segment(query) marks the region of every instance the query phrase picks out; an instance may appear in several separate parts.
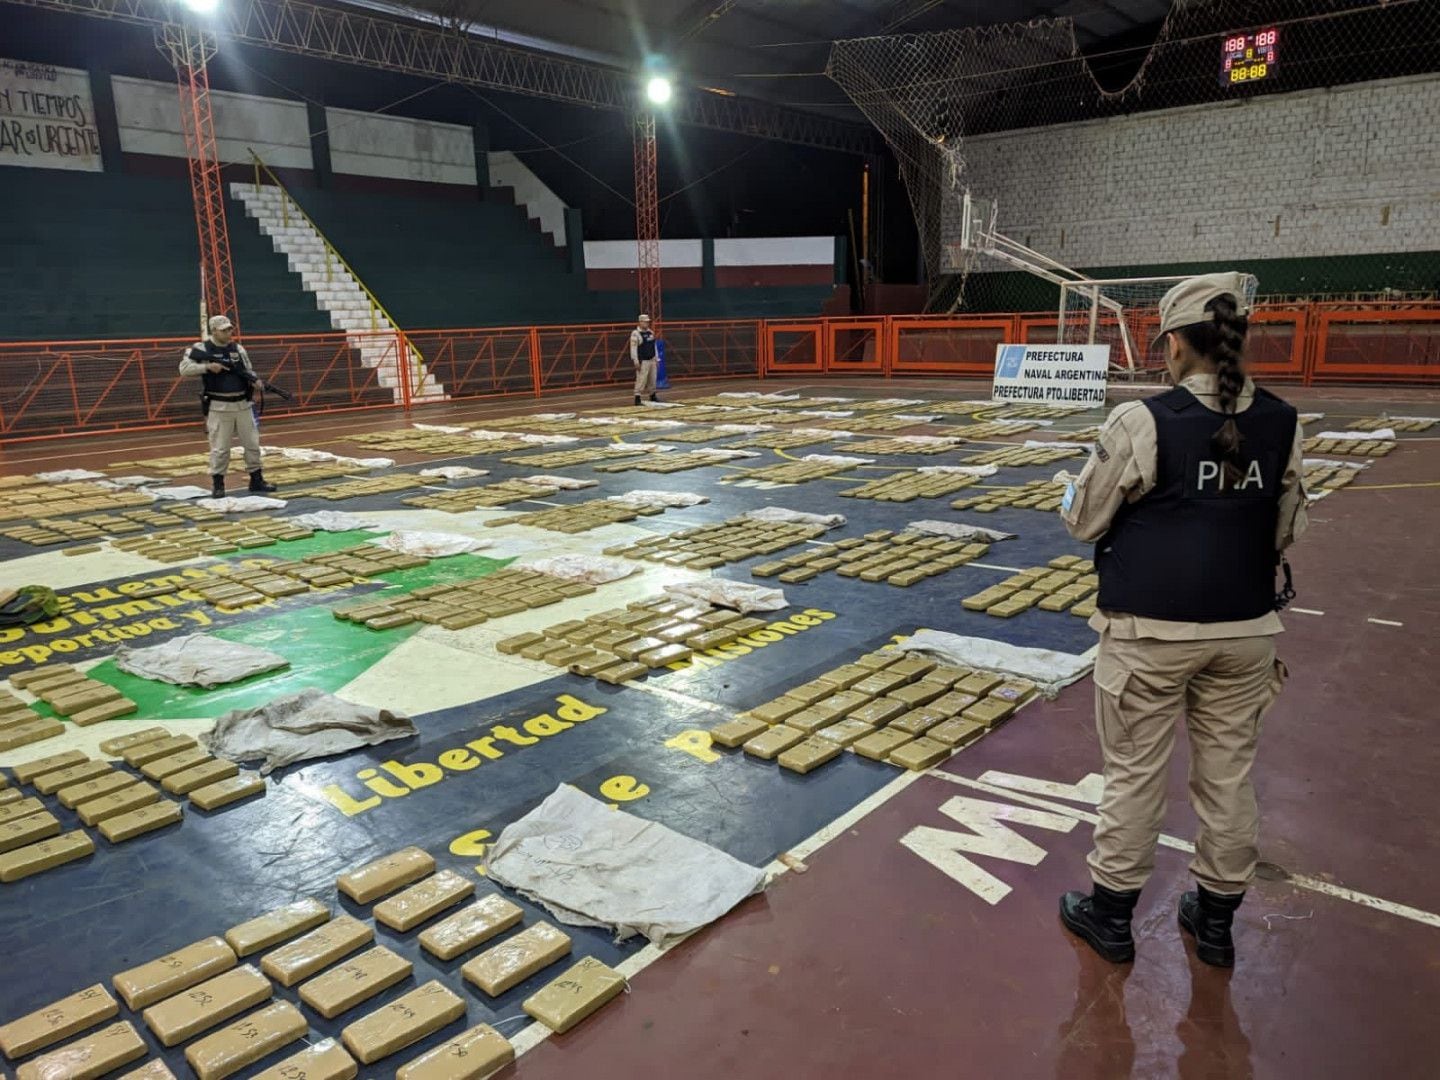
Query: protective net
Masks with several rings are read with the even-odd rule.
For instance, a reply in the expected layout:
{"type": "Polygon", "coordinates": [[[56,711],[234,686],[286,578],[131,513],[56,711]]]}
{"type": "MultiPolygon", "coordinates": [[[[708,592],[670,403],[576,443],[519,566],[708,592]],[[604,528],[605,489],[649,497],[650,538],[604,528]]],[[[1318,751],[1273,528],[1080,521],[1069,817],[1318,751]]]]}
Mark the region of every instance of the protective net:
{"type": "MultiPolygon", "coordinates": [[[[1430,73],[1440,69],[1440,1],[1424,0],[1176,0],[1154,44],[1084,56],[1070,18],[834,42],[827,71],[885,138],[899,161],[928,273],[931,310],[1057,311],[1060,287],[964,242],[966,193],[999,199],[998,230],[1093,277],[1153,277],[1226,268],[1255,257],[1255,244],[1141,242],[1133,206],[1094,194],[1117,186],[1108,170],[1153,168],[1157,183],[1164,183],[1166,162],[1143,161],[1143,140],[1071,133],[1110,129],[1080,122],[1186,108],[1430,73]],[[1034,180],[1017,197],[1016,175],[1034,180]]],[[[1390,234],[1383,238],[1335,237],[1335,260],[1280,259],[1261,276],[1265,295],[1288,298],[1433,297],[1440,293],[1440,255],[1433,241],[1390,234]]],[[[1251,181],[1231,166],[1200,176],[1198,183],[1241,190],[1265,172],[1266,132],[1252,132],[1251,181]]],[[[1378,101],[1357,103],[1357,116],[1372,108],[1376,119],[1345,133],[1346,142],[1405,138],[1404,125],[1393,131],[1378,101]]],[[[1281,256],[1295,223],[1258,218],[1234,225],[1235,236],[1257,236],[1268,226],[1281,256]]],[[[1198,139],[1208,129],[1221,149],[1241,135],[1208,118],[1195,125],[1198,139]]],[[[1313,194],[1287,176],[1288,196],[1297,204],[1326,202],[1317,178],[1313,194]]],[[[1284,118],[1289,133],[1329,122],[1312,111],[1284,118]]],[[[1191,191],[1177,187],[1172,203],[1181,208],[1191,191]]]]}

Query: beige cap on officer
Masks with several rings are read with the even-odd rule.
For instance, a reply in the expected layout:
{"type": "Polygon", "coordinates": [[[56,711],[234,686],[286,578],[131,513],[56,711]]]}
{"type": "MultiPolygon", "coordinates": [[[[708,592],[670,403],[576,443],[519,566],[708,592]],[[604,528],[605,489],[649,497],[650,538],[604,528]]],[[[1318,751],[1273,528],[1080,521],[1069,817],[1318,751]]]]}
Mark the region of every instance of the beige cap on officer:
{"type": "Polygon", "coordinates": [[[1206,304],[1219,297],[1228,295],[1233,298],[1238,315],[1248,315],[1252,309],[1245,296],[1253,276],[1239,272],[1232,271],[1197,276],[1185,280],[1171,288],[1159,302],[1160,325],[1157,337],[1180,327],[1210,321],[1211,315],[1205,309],[1206,304]]]}
{"type": "Polygon", "coordinates": [[[207,325],[210,332],[221,330],[231,329],[233,325],[231,321],[227,316],[221,315],[209,317],[207,325]]]}

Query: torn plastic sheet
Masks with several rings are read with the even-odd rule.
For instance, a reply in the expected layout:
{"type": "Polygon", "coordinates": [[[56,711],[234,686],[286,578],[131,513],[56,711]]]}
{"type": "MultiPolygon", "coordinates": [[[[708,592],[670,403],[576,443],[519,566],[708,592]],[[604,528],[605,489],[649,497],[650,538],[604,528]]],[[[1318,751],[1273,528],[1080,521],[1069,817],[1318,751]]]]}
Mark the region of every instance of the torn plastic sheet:
{"type": "Polygon", "coordinates": [[[397,530],[383,537],[371,539],[368,543],[392,551],[429,558],[440,558],[469,552],[491,546],[491,541],[445,532],[417,530],[397,530]]]}
{"type": "Polygon", "coordinates": [[[579,438],[572,436],[515,432],[505,432],[482,429],[470,431],[470,437],[476,440],[487,441],[512,440],[534,445],[564,445],[579,442],[579,438]]]}
{"type": "Polygon", "coordinates": [[[714,427],[714,433],[722,435],[752,434],[774,430],[774,425],[764,424],[721,424],[714,427]]]}
{"type": "Polygon", "coordinates": [[[629,443],[621,442],[605,444],[600,448],[607,453],[618,453],[633,454],[637,452],[669,452],[675,448],[671,446],[655,443],[629,443]]]}
{"type": "Polygon", "coordinates": [[[747,399],[755,401],[790,401],[799,400],[800,395],[796,394],[787,395],[782,393],[740,392],[722,392],[717,396],[725,398],[747,399]]]}
{"type": "Polygon", "coordinates": [[[280,654],[241,642],[224,640],[205,634],[192,634],[179,637],[154,646],[135,648],[123,644],[116,650],[115,663],[120,670],[138,677],[177,685],[210,688],[235,682],[258,674],[289,668],[289,661],[280,654]]]}
{"type": "Polygon", "coordinates": [[[874,409],[910,407],[931,404],[923,399],[912,399],[884,398],[874,400],[870,402],[874,409]]]}
{"type": "Polygon", "coordinates": [[[942,418],[938,415],[924,415],[902,414],[896,414],[894,418],[918,424],[925,424],[935,422],[942,418]]]}
{"type": "Polygon", "coordinates": [[[628,577],[638,572],[639,568],[632,563],[619,559],[603,556],[579,554],[565,554],[537,560],[525,565],[523,569],[531,570],[566,581],[598,585],[628,577]]]}
{"type": "Polygon", "coordinates": [[[801,460],[807,462],[840,465],[863,465],[872,464],[874,459],[842,455],[809,454],[802,457],[801,460]]]}
{"type": "Polygon", "coordinates": [[[776,588],[718,578],[709,578],[669,585],[664,589],[669,594],[705,601],[717,606],[736,610],[744,614],[756,611],[776,611],[789,606],[783,590],[776,588]]]}
{"type": "Polygon", "coordinates": [[[854,402],[857,399],[846,397],[828,396],[814,396],[807,400],[824,404],[845,404],[854,402]]]}
{"type": "Polygon", "coordinates": [[[216,757],[236,762],[262,760],[261,774],[300,761],[346,753],[363,747],[419,734],[407,716],[382,709],[354,704],[312,687],[294,694],[282,696],[255,708],[233,710],[219,717],[211,731],[199,739],[216,757]]]}
{"type": "Polygon", "coordinates": [[[105,473],[83,469],[67,469],[34,474],[35,479],[46,482],[66,482],[86,480],[96,480],[105,478],[105,473]]]}
{"type": "Polygon", "coordinates": [[[911,446],[922,447],[934,447],[941,446],[953,448],[962,444],[964,440],[958,437],[927,436],[919,435],[910,435],[908,436],[892,436],[891,441],[911,446]]]}
{"type": "Polygon", "coordinates": [[[1033,418],[1000,418],[988,422],[1005,427],[1028,427],[1037,426],[1047,428],[1053,426],[1054,420],[1033,418]]]}
{"type": "Polygon", "coordinates": [[[539,486],[544,486],[556,491],[561,490],[578,490],[598,486],[598,481],[546,474],[538,474],[533,476],[518,478],[517,482],[539,486]]]}
{"type": "Polygon", "coordinates": [[[756,458],[761,457],[759,453],[747,450],[720,448],[701,448],[691,452],[718,461],[724,461],[741,459],[756,458]]]}
{"type": "Polygon", "coordinates": [[[563,924],[610,928],[619,942],[639,933],[659,945],[711,923],[766,885],[765,871],[742,863],[717,849],[660,825],[613,808],[568,785],[561,785],[535,809],[506,827],[487,853],[486,876],[541,904],[563,924]]]}
{"type": "Polygon", "coordinates": [[[417,430],[449,434],[456,434],[465,432],[467,429],[461,425],[444,425],[421,423],[414,423],[410,426],[417,430]]]}
{"type": "Polygon", "coordinates": [[[1026,440],[1022,447],[1026,449],[1057,449],[1061,448],[1082,450],[1088,453],[1092,450],[1094,444],[1085,442],[1074,442],[1039,440],[1026,440]]]}
{"type": "Polygon", "coordinates": [[[204,497],[210,494],[209,490],[201,487],[190,485],[149,488],[143,489],[159,499],[182,501],[204,497]]]}
{"type": "Polygon", "coordinates": [[[1359,462],[1355,461],[1321,458],[1303,458],[1303,467],[1343,467],[1355,470],[1363,470],[1371,467],[1370,462],[1359,462]]]}
{"type": "Polygon", "coordinates": [[[1014,538],[1015,534],[959,522],[932,520],[923,520],[910,523],[905,527],[909,530],[944,536],[959,540],[983,540],[989,542],[997,542],[1014,538]]]}
{"type": "Polygon", "coordinates": [[[307,462],[332,462],[343,466],[370,469],[390,468],[395,465],[394,459],[382,457],[364,458],[356,458],[337,455],[330,452],[300,447],[267,447],[262,448],[262,455],[277,455],[288,460],[295,460],[307,462]]]}
{"type": "Polygon", "coordinates": [[[707,497],[688,492],[645,489],[636,489],[620,495],[608,497],[608,501],[614,501],[628,506],[637,507],[656,506],[670,508],[679,508],[695,506],[709,502],[707,497]]]}
{"type": "Polygon", "coordinates": [[[553,412],[549,413],[532,414],[528,419],[545,422],[562,422],[576,419],[577,414],[573,412],[553,412]]]}
{"type": "Polygon", "coordinates": [[[764,507],[744,512],[739,516],[743,519],[755,521],[822,525],[829,529],[844,525],[847,519],[843,515],[835,514],[819,514],[794,510],[781,507],[764,507]]]}
{"type": "Polygon", "coordinates": [[[151,477],[143,475],[128,475],[119,477],[113,477],[104,482],[106,486],[110,486],[122,488],[141,487],[153,484],[159,484],[163,482],[160,478],[151,477]]]}
{"type": "Polygon", "coordinates": [[[419,476],[430,478],[441,478],[450,480],[481,477],[489,475],[489,471],[465,466],[441,466],[419,470],[419,476]]]}
{"type": "Polygon", "coordinates": [[[972,466],[919,466],[916,471],[922,474],[943,474],[966,475],[983,478],[991,476],[998,472],[998,466],[991,464],[972,466]]]}
{"type": "Polygon", "coordinates": [[[849,431],[825,428],[796,428],[789,431],[792,434],[815,438],[817,440],[830,440],[854,437],[854,433],[849,431]]]}
{"type": "Polygon", "coordinates": [[[293,516],[285,519],[293,524],[316,530],[338,532],[377,528],[377,524],[373,519],[360,515],[340,511],[322,510],[293,516]]]}
{"type": "Polygon", "coordinates": [[[1297,418],[1298,422],[1303,425],[1313,423],[1325,418],[1326,414],[1323,412],[1310,412],[1308,413],[1300,413],[1297,418]]]}
{"type": "Polygon", "coordinates": [[[1033,681],[1044,697],[1053,698],[1065,687],[1085,676],[1094,666],[1093,658],[1051,650],[1017,646],[987,638],[971,637],[930,630],[919,630],[915,634],[900,640],[896,647],[904,652],[916,652],[958,667],[984,669],[1033,681]]]}
{"type": "Polygon", "coordinates": [[[1388,428],[1383,428],[1373,431],[1332,431],[1319,433],[1318,438],[1339,441],[1394,441],[1396,437],[1395,430],[1388,428]]]}
{"type": "Polygon", "coordinates": [[[808,420],[821,419],[846,419],[854,417],[854,411],[807,410],[791,413],[795,418],[808,420]]]}
{"type": "Polygon", "coordinates": [[[223,513],[242,512],[252,512],[284,508],[287,504],[286,500],[261,496],[229,496],[217,499],[207,498],[198,500],[209,508],[223,513]]]}
{"type": "Polygon", "coordinates": [[[648,429],[668,429],[679,428],[687,426],[684,422],[676,420],[644,419],[623,418],[620,422],[626,423],[648,429]]]}

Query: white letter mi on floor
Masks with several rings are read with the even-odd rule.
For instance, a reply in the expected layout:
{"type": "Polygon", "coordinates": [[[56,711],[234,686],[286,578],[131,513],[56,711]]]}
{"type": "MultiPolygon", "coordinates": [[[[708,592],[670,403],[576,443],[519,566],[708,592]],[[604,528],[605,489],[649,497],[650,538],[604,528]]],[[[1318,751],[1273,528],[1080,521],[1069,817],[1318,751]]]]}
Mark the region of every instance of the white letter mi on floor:
{"type": "MultiPolygon", "coordinates": [[[[938,810],[970,831],[963,832],[918,825],[899,840],[901,844],[994,906],[1008,894],[1012,888],[966,856],[985,856],[1033,866],[1041,862],[1047,852],[1028,837],[1010,828],[1011,823],[1068,834],[1077,824],[1077,817],[1001,802],[958,796],[946,800],[938,810]]],[[[948,774],[941,778],[1000,794],[1005,787],[1093,804],[1099,799],[1101,777],[1092,773],[1074,786],[1003,773],[987,772],[979,782],[948,774]]]]}

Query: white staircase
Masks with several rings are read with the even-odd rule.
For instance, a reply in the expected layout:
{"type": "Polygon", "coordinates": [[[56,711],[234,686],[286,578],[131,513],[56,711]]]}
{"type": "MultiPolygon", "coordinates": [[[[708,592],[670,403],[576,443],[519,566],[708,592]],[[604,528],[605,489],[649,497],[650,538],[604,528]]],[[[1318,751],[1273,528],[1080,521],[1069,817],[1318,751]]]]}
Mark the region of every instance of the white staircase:
{"type": "MultiPolygon", "coordinates": [[[[276,251],[286,256],[290,267],[300,275],[305,288],[315,296],[320,310],[327,313],[335,329],[346,331],[350,347],[359,353],[363,366],[376,369],[378,384],[391,390],[398,404],[403,400],[395,343],[396,327],[367,295],[366,291],[337,257],[329,252],[326,241],[283,190],[275,186],[233,182],[230,193],[244,205],[247,215],[255,219],[262,234],[269,236],[276,251]]],[[[447,399],[442,385],[431,380],[417,354],[412,352],[411,371],[411,401],[434,401],[447,399]]]]}

